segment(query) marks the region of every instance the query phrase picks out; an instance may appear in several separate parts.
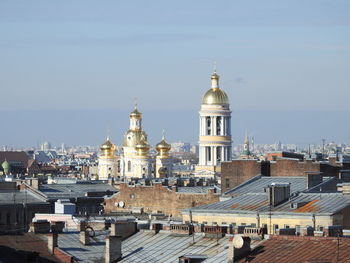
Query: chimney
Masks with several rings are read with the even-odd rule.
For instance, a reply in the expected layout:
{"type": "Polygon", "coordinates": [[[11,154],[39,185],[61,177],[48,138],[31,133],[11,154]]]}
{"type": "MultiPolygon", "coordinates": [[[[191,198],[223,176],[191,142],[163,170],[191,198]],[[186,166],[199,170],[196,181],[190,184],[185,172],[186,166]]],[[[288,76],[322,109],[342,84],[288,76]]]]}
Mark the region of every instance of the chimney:
{"type": "Polygon", "coordinates": [[[48,236],[48,249],[50,254],[54,254],[54,248],[58,246],[58,234],[56,233],[49,233],[48,236]]]}
{"type": "Polygon", "coordinates": [[[84,230],[85,231],[80,231],[80,242],[84,245],[89,245],[89,237],[88,233],[84,230]]]}
{"type": "Polygon", "coordinates": [[[250,245],[251,241],[252,240],[248,237],[237,235],[236,235],[232,238],[230,238],[229,242],[228,259],[228,263],[233,263],[239,259],[249,254],[251,250],[250,245]]]}
{"type": "Polygon", "coordinates": [[[290,185],[289,183],[285,184],[277,183],[273,183],[267,187],[268,199],[268,204],[272,206],[273,207],[281,203],[286,200],[290,197],[290,185]]]}
{"type": "Polygon", "coordinates": [[[122,241],[122,237],[120,236],[107,236],[106,239],[105,259],[105,263],[112,263],[118,261],[122,256],[121,247],[122,241]]]}
{"type": "Polygon", "coordinates": [[[321,173],[319,172],[308,172],[307,175],[307,189],[309,189],[321,183],[322,183],[323,179],[323,177],[321,173]]]}

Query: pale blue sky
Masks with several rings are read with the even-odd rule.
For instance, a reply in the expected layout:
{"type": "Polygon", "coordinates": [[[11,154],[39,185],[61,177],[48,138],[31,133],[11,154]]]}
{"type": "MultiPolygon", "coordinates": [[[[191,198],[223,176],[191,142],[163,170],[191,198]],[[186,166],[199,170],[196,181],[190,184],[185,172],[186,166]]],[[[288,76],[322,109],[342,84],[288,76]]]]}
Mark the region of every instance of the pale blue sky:
{"type": "MultiPolygon", "coordinates": [[[[62,0],[58,1],[36,0],[0,0],[0,81],[1,96],[0,111],[16,111],[10,121],[17,122],[21,111],[40,110],[47,120],[52,118],[48,110],[130,110],[136,96],[143,111],[171,111],[181,109],[195,112],[199,109],[201,97],[209,87],[213,61],[217,61],[222,88],[228,93],[233,111],[294,110],[350,111],[349,99],[350,95],[350,0],[304,0],[178,1],[116,1],[62,0]]],[[[18,144],[18,138],[2,136],[1,144],[18,144]]],[[[198,120],[196,118],[189,129],[196,138],[198,120]]],[[[21,143],[32,144],[34,139],[21,137],[21,143]]],[[[85,137],[81,143],[97,143],[95,139],[85,137]]],[[[161,127],[152,127],[150,133],[161,130],[161,127]]],[[[239,127],[237,133],[241,134],[247,127],[239,127]]],[[[125,130],[128,123],[122,123],[120,129],[125,130]]],[[[148,116],[152,121],[156,122],[158,117],[148,116]]],[[[183,136],[179,133],[177,140],[181,140],[183,136]]],[[[73,133],[69,140],[78,136],[73,133]]],[[[180,117],[173,121],[181,123],[180,117]]],[[[295,141],[304,139],[296,136],[295,141]]],[[[52,130],[52,138],[57,131],[52,130]]],[[[349,131],[349,124],[344,129],[349,131]]]]}

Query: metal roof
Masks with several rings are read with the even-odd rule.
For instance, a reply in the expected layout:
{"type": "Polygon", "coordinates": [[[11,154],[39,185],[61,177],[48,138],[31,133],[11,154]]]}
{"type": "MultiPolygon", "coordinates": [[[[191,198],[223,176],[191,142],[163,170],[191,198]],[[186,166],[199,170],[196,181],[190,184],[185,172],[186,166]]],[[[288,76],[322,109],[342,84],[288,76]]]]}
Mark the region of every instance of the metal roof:
{"type": "MultiPolygon", "coordinates": [[[[122,242],[122,259],[117,262],[128,263],[135,263],[139,262],[146,263],[167,263],[169,262],[178,263],[178,258],[185,255],[202,255],[208,258],[202,262],[209,263],[213,262],[220,263],[227,263],[227,247],[230,236],[226,236],[220,239],[205,237],[203,233],[195,233],[193,242],[193,236],[185,236],[175,235],[168,231],[162,231],[156,235],[153,231],[145,230],[140,231],[122,242]]],[[[59,248],[75,257],[78,262],[87,262],[85,263],[101,262],[105,255],[105,238],[108,231],[99,231],[89,245],[85,246],[79,242],[79,232],[67,232],[59,235],[58,242],[59,248]]]]}
{"type": "Polygon", "coordinates": [[[341,193],[300,193],[298,196],[283,204],[275,208],[273,211],[279,211],[296,213],[308,213],[323,214],[321,213],[329,214],[333,214],[346,207],[350,205],[350,195],[344,195],[341,193]],[[299,204],[303,204],[300,207],[292,208],[291,203],[299,204]]]}
{"type": "Polygon", "coordinates": [[[44,198],[42,198],[39,196],[35,194],[30,191],[22,190],[1,190],[0,193],[0,204],[12,204],[17,203],[15,204],[34,203],[46,203],[44,198]]]}
{"type": "Polygon", "coordinates": [[[49,198],[71,198],[84,197],[86,192],[100,192],[111,191],[112,193],[116,193],[117,189],[110,185],[106,183],[78,183],[74,184],[52,184],[40,185],[39,190],[43,193],[49,198]]]}
{"type": "Polygon", "coordinates": [[[177,192],[182,193],[206,193],[209,191],[207,190],[216,189],[216,193],[221,193],[220,188],[219,188],[215,186],[194,186],[192,187],[179,187],[177,188],[177,192]]]}
{"type": "Polygon", "coordinates": [[[258,175],[250,180],[224,193],[226,195],[236,195],[248,193],[264,193],[264,188],[273,183],[278,184],[282,184],[291,183],[291,193],[299,191],[303,191],[307,189],[307,177],[274,177],[264,176],[258,175]]]}

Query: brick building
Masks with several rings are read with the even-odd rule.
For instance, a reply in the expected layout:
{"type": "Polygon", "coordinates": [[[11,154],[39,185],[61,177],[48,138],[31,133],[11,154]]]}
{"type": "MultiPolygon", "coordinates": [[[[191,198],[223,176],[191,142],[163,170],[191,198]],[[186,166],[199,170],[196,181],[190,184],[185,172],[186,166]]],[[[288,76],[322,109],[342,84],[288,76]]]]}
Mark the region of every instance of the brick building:
{"type": "Polygon", "coordinates": [[[178,187],[174,186],[171,188],[164,186],[160,183],[156,183],[151,186],[136,185],[130,186],[124,183],[120,185],[120,192],[110,197],[105,199],[104,210],[106,213],[117,212],[129,212],[136,208],[140,209],[147,213],[151,213],[155,212],[162,213],[169,216],[176,217],[181,217],[181,209],[189,208],[201,205],[214,203],[219,201],[219,195],[216,191],[216,187],[178,187]]]}
{"type": "Polygon", "coordinates": [[[289,158],[281,157],[283,158],[278,158],[274,161],[261,161],[253,159],[238,159],[222,163],[221,186],[221,191],[223,193],[256,176],[260,174],[266,176],[293,176],[291,177],[306,176],[309,172],[320,173],[325,176],[338,177],[341,170],[345,170],[350,168],[350,163],[345,163],[337,162],[335,158],[331,158],[327,161],[301,160],[297,158],[289,158]]]}

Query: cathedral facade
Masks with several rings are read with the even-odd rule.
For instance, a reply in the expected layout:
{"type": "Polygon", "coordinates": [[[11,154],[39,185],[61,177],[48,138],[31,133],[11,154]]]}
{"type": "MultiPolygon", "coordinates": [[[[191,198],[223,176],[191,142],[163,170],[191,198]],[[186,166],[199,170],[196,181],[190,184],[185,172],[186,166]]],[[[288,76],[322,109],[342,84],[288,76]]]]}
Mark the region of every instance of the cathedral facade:
{"type": "Polygon", "coordinates": [[[109,140],[102,145],[99,158],[99,179],[106,179],[119,176],[126,178],[141,178],[164,177],[170,177],[172,174],[172,168],[173,160],[169,154],[171,147],[165,140],[164,135],[161,141],[155,146],[156,154],[151,154],[150,151],[151,147],[148,142],[147,135],[142,126],[142,113],[138,111],[136,105],[135,108],[130,114],[129,128],[125,135],[121,149],[120,156],[117,157],[115,152],[116,148],[109,140]],[[109,167],[118,167],[112,170],[117,172],[112,173],[104,172],[112,169],[109,167]],[[110,143],[114,148],[110,145],[107,156],[105,149],[110,143]],[[108,160],[108,165],[106,164],[106,160],[108,160]]]}

